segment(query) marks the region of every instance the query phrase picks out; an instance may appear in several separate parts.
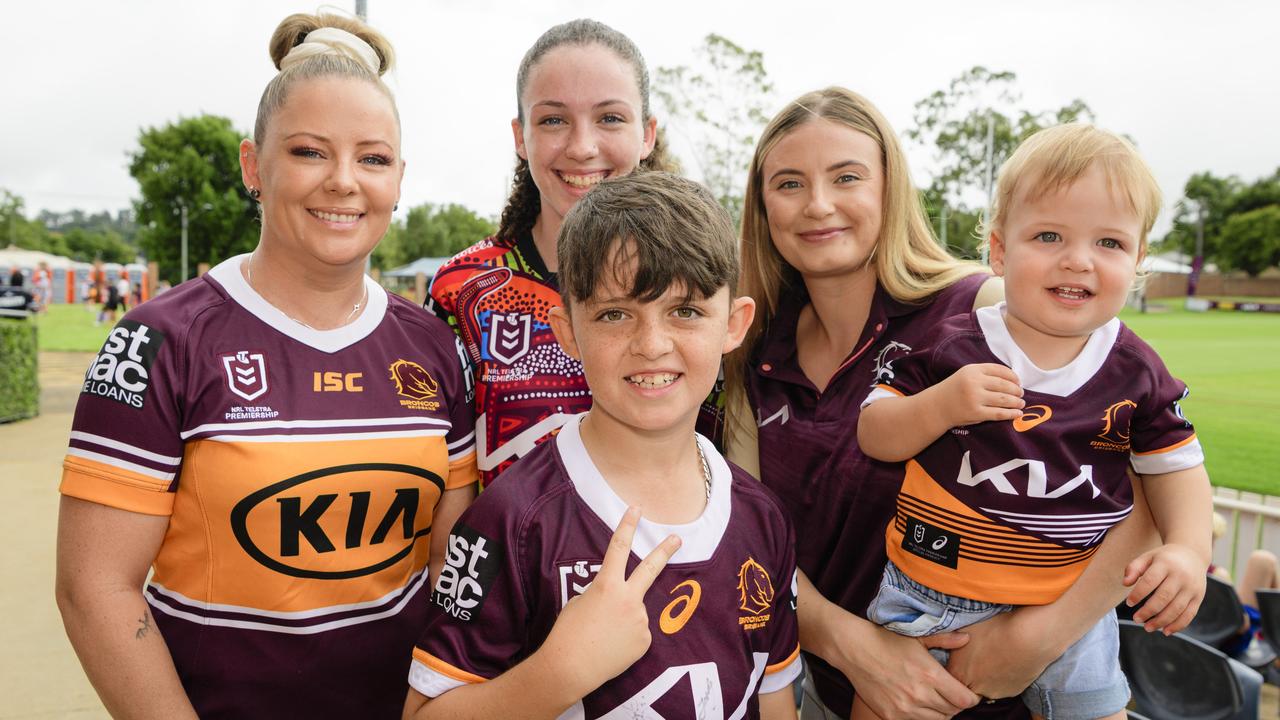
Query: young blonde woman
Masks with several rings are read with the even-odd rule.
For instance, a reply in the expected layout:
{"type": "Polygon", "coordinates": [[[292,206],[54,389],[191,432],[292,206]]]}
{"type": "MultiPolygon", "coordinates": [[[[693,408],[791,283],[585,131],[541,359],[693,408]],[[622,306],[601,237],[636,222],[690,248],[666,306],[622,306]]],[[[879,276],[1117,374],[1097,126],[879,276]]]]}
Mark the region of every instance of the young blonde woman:
{"type": "Polygon", "coordinates": [[[741,351],[726,368],[730,411],[727,432],[731,458],[753,471],[787,503],[797,528],[801,637],[809,662],[804,718],[847,718],[855,690],[881,718],[942,719],[974,706],[982,716],[1016,716],[1026,712],[1014,703],[979,704],[980,699],[1016,696],[1048,664],[1124,597],[1123,567],[1152,537],[1149,516],[1140,511],[1113,531],[1087,572],[1068,593],[1052,605],[1026,608],[966,629],[966,633],[927,638],[929,645],[953,650],[948,668],[933,661],[921,641],[896,636],[864,620],[866,609],[880,582],[885,526],[894,517],[900,466],[870,460],[858,449],[856,432],[861,403],[875,379],[892,373],[894,360],[922,341],[942,318],[999,300],[1002,290],[983,268],[951,259],[933,238],[894,132],[869,101],[843,88],[829,88],[799,97],[770,122],[761,136],[750,168],[743,221],[744,286],[757,303],[757,318],[741,351]]]}
{"type": "Polygon", "coordinates": [[[403,166],[396,104],[380,78],[393,61],[385,38],[349,17],[294,15],[281,22],[269,45],[277,69],[260,102],[254,138],[241,143],[241,164],[247,194],[261,204],[262,234],[254,253],[228,259],[204,275],[130,311],[117,325],[90,369],[77,408],[63,475],[58,544],[57,597],[68,635],[105,706],[113,716],[136,718],[397,718],[400,714],[411,648],[427,609],[428,573],[441,567],[447,530],[474,496],[476,475],[470,394],[456,339],[444,323],[379,287],[362,272],[369,254],[385,232],[399,195],[403,166]]]}

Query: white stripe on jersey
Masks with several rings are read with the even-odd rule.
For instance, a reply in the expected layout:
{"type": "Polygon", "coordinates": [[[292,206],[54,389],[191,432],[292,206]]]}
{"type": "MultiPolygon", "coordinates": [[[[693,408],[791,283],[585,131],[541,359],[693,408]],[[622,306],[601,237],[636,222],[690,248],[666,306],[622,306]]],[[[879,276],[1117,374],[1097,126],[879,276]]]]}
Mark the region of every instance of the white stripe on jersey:
{"type": "Polygon", "coordinates": [[[342,433],[307,434],[257,435],[212,435],[199,439],[217,442],[318,442],[334,440],[360,440],[394,438],[414,438],[436,436],[444,436],[447,432],[446,428],[411,431],[385,431],[342,433]]]}
{"type": "Polygon", "coordinates": [[[83,441],[125,452],[144,459],[176,466],[181,462],[182,458],[162,455],[106,437],[81,431],[71,431],[70,439],[83,441]]]}
{"type": "Polygon", "coordinates": [[[473,430],[469,434],[446,445],[449,450],[453,450],[458,447],[465,444],[472,446],[475,435],[475,431],[473,430]]]}
{"type": "Polygon", "coordinates": [[[133,472],[161,480],[170,481],[176,476],[174,472],[164,472],[96,452],[75,448],[69,448],[66,454],[92,460],[133,472]]]}
{"type": "Polygon", "coordinates": [[[1173,450],[1139,455],[1132,454],[1130,460],[1134,471],[1143,475],[1168,473],[1195,467],[1204,464],[1204,456],[1202,448],[1197,438],[1186,444],[1173,450]]]}
{"type": "Polygon", "coordinates": [[[264,621],[237,620],[209,617],[168,605],[150,594],[144,594],[148,603],[155,609],[168,615],[204,625],[259,630],[296,635],[305,635],[321,633],[329,630],[363,624],[399,614],[406,605],[417,596],[428,575],[425,570],[410,580],[409,585],[396,589],[376,600],[297,612],[273,612],[240,606],[206,603],[189,599],[174,591],[165,589],[153,582],[149,587],[154,588],[158,594],[192,605],[208,609],[235,612],[262,617],[264,621]],[[294,619],[314,618],[364,607],[375,607],[401,591],[408,586],[412,586],[397,603],[383,611],[307,626],[290,626],[271,623],[269,618],[294,619]]]}
{"type": "Polygon", "coordinates": [[[369,418],[326,420],[296,420],[262,421],[235,423],[214,423],[201,425],[180,433],[180,437],[185,440],[193,435],[206,432],[268,429],[348,427],[356,427],[386,425],[428,425],[441,426],[447,429],[452,427],[452,423],[446,420],[422,417],[397,417],[393,418],[369,418]]]}
{"type": "Polygon", "coordinates": [[[1036,520],[1062,520],[1066,521],[1095,519],[1121,519],[1132,511],[1132,505],[1121,510],[1108,513],[1065,515],[1048,514],[1032,514],[992,510],[983,508],[984,512],[996,513],[1003,517],[1036,520]]]}

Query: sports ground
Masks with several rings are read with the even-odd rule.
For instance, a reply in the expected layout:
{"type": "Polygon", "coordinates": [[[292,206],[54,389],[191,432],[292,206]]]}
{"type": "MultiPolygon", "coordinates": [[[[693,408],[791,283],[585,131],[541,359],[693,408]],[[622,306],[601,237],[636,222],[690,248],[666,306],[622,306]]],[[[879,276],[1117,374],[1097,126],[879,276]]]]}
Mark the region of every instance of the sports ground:
{"type": "MultiPolygon", "coordinates": [[[[0,720],[70,718],[76,720],[107,717],[67,641],[53,599],[57,485],[77,393],[85,369],[110,328],[93,324],[94,314],[79,306],[55,306],[41,321],[41,415],[34,419],[0,426],[0,474],[9,498],[0,511],[0,557],[5,589],[0,595],[1,639],[8,658],[0,675],[0,720]]],[[[1123,319],[1158,350],[1174,374],[1186,381],[1193,391],[1183,407],[1197,427],[1207,452],[1209,472],[1216,484],[1280,496],[1280,324],[1280,316],[1233,312],[1190,313],[1176,308],[1141,314],[1126,312],[1123,319]]],[[[1263,717],[1276,715],[1275,689],[1265,690],[1263,717]]]]}

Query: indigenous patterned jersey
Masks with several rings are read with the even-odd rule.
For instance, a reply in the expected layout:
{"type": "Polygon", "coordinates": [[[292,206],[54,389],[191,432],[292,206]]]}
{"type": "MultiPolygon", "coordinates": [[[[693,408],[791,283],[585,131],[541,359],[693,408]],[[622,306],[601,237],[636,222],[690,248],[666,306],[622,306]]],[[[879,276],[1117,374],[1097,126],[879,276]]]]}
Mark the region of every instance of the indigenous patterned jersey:
{"type": "Polygon", "coordinates": [[[436,273],[431,288],[428,309],[449,322],[459,335],[476,376],[477,441],[478,465],[485,485],[515,460],[546,439],[570,417],[591,408],[591,397],[580,363],[561,351],[548,322],[549,308],[562,305],[555,276],[548,271],[528,234],[515,241],[494,237],[483,240],[454,257],[436,273]]]}
{"type": "Polygon", "coordinates": [[[936,330],[937,341],[896,361],[867,398],[866,405],[888,395],[920,393],[970,363],[1002,363],[1020,378],[1026,404],[1021,418],[1010,422],[988,422],[952,429],[907,463],[896,515],[886,532],[887,556],[914,580],[941,592],[992,603],[1037,604],[1052,602],[1075,581],[1109,529],[1132,510],[1132,490],[1125,471],[1130,464],[1140,475],[1165,473],[1200,466],[1204,457],[1193,430],[1179,406],[1187,387],[1170,376],[1155,352],[1115,318],[1092,333],[1080,354],[1065,367],[1045,372],[1034,365],[1010,337],[1000,305],[947,319],[936,330]]]}
{"type": "Polygon", "coordinates": [[[427,565],[433,509],[444,490],[476,482],[470,391],[456,338],[443,323],[366,279],[368,306],[353,324],[331,331],[310,330],[265,302],[240,276],[241,255],[133,310],[115,327],[86,376],[74,421],[61,489],[65,495],[141,513],[171,517],[145,593],[188,694],[201,717],[400,717],[406,657],[425,618],[427,565]]]}
{"type": "MultiPolygon", "coordinates": [[[[712,495],[700,519],[682,526],[659,525],[640,520],[627,573],[669,534],[678,534],[684,542],[650,589],[645,600],[651,619],[652,644],[648,652],[627,670],[585,697],[562,717],[586,718],[695,717],[716,720],[759,716],[757,694],[783,690],[800,672],[795,611],[795,572],[791,529],[775,499],[757,482],[727,464],[704,437],[699,439],[713,472],[712,495]]],[[[409,684],[431,698],[463,685],[492,679],[530,655],[546,637],[565,603],[584,591],[598,571],[611,536],[627,507],[602,478],[582,444],[577,418],[572,418],[554,438],[514,466],[463,515],[450,536],[447,562],[433,594],[435,606],[414,655],[409,684]]]]}

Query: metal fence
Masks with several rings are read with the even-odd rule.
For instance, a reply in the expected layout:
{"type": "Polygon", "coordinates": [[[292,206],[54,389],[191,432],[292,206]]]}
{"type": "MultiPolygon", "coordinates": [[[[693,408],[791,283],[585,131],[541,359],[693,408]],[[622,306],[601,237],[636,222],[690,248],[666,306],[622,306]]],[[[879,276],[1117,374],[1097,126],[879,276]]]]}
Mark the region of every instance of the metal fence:
{"type": "Polygon", "coordinates": [[[1238,579],[1250,553],[1256,549],[1266,549],[1280,556],[1280,496],[1270,496],[1224,488],[1214,488],[1213,508],[1227,518],[1227,529],[1225,535],[1213,547],[1213,564],[1227,568],[1233,577],[1238,579]]]}

